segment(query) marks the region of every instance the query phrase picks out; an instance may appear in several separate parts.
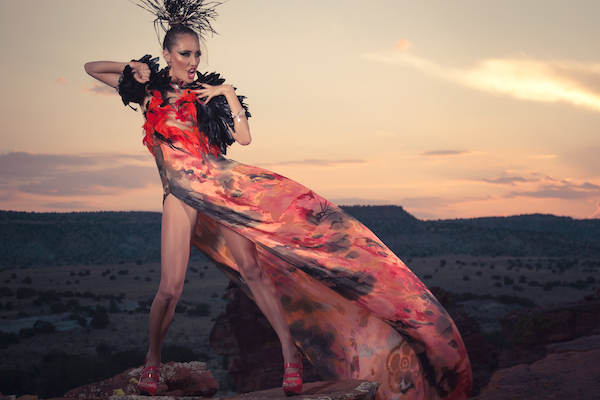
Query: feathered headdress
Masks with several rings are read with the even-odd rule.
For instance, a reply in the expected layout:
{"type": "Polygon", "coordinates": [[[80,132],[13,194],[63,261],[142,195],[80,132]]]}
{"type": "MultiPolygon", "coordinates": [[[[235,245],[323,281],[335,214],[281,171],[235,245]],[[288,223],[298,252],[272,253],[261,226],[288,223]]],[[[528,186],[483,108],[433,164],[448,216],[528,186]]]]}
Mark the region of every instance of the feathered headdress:
{"type": "Polygon", "coordinates": [[[195,31],[201,40],[206,40],[205,35],[216,33],[211,24],[218,15],[214,8],[223,3],[218,1],[192,0],[129,0],[133,3],[155,15],[154,26],[158,33],[158,25],[166,32],[171,27],[177,25],[183,25],[195,31]]]}

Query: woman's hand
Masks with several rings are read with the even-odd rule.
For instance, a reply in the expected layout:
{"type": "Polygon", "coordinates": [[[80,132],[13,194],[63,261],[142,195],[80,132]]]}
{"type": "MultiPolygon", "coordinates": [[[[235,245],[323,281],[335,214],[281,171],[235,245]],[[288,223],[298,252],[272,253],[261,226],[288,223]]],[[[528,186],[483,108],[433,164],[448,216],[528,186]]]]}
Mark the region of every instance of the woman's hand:
{"type": "Polygon", "coordinates": [[[213,86],[205,83],[202,83],[200,89],[193,90],[197,98],[202,104],[206,104],[214,97],[220,95],[224,95],[227,101],[233,115],[239,115],[239,117],[233,118],[233,129],[229,128],[231,134],[234,139],[235,140],[242,145],[247,145],[251,143],[251,137],[248,122],[242,106],[235,92],[233,86],[226,84],[213,86]]]}
{"type": "Polygon", "coordinates": [[[132,68],[133,78],[140,83],[145,83],[149,81],[150,77],[150,70],[149,66],[145,63],[133,61],[128,64],[132,68]]]}
{"type": "Polygon", "coordinates": [[[194,92],[196,93],[198,100],[200,100],[202,104],[206,104],[214,97],[220,95],[225,95],[227,98],[229,94],[235,96],[235,91],[233,86],[226,84],[214,86],[204,83],[203,84],[201,89],[196,89],[194,92]]]}

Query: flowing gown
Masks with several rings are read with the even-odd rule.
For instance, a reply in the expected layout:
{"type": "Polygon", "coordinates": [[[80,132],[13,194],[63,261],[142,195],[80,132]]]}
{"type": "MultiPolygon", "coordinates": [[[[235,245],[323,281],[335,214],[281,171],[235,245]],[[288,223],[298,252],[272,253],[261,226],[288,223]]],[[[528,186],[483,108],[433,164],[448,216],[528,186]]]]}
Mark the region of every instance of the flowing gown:
{"type": "Polygon", "coordinates": [[[469,359],[460,334],[450,316],[420,280],[363,224],[311,190],[294,181],[264,169],[239,163],[225,158],[218,143],[212,142],[198,127],[198,108],[203,106],[188,89],[174,102],[163,101],[166,92],[150,90],[151,100],[145,99],[145,142],[155,157],[166,197],[170,193],[199,212],[193,243],[251,297],[218,226],[223,224],[256,243],[261,263],[273,281],[281,299],[286,319],[294,339],[324,380],[341,379],[363,379],[381,383],[378,393],[379,399],[465,399],[470,396],[472,381],[469,359]]]}

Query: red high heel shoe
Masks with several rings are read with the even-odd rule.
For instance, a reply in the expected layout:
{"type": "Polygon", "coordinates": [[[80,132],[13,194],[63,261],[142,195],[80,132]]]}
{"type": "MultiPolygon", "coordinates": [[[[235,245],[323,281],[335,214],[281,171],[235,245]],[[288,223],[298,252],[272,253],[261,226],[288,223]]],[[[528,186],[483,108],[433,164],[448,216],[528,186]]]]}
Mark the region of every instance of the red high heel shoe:
{"type": "Polygon", "coordinates": [[[290,386],[282,386],[285,396],[299,395],[301,394],[303,382],[302,376],[303,370],[303,366],[301,362],[301,355],[300,358],[300,363],[288,363],[284,364],[284,371],[283,384],[287,384],[290,386]],[[297,369],[299,372],[293,372],[285,373],[285,369],[297,369]],[[296,378],[294,379],[287,380],[290,378],[296,378]]]}
{"type": "Polygon", "coordinates": [[[158,388],[158,384],[160,377],[160,368],[155,366],[145,366],[141,372],[140,380],[139,378],[137,385],[141,395],[155,396],[158,388]],[[142,381],[142,379],[152,379],[152,381],[142,381]]]}

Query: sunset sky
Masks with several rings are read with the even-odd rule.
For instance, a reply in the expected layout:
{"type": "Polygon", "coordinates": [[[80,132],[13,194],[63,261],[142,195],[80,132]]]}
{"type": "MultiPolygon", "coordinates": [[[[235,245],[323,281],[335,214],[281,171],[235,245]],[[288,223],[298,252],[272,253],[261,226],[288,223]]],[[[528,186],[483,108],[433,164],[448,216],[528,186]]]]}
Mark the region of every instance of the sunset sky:
{"type": "MultiPolygon", "coordinates": [[[[234,144],[227,156],[241,162],[264,167],[299,181],[337,204],[398,204],[420,219],[440,219],[544,213],[581,218],[600,218],[600,32],[598,0],[424,0],[356,0],[231,0],[218,7],[219,17],[214,26],[219,34],[207,40],[207,63],[200,70],[219,72],[249,100],[253,143],[247,147],[234,144]]],[[[3,87],[0,99],[0,210],[47,212],[145,210],[160,211],[163,192],[153,158],[141,143],[142,114],[124,106],[114,90],[100,85],[84,73],[84,62],[98,60],[127,61],[147,54],[161,54],[150,13],[125,0],[3,0],[0,21],[3,87]]]]}

